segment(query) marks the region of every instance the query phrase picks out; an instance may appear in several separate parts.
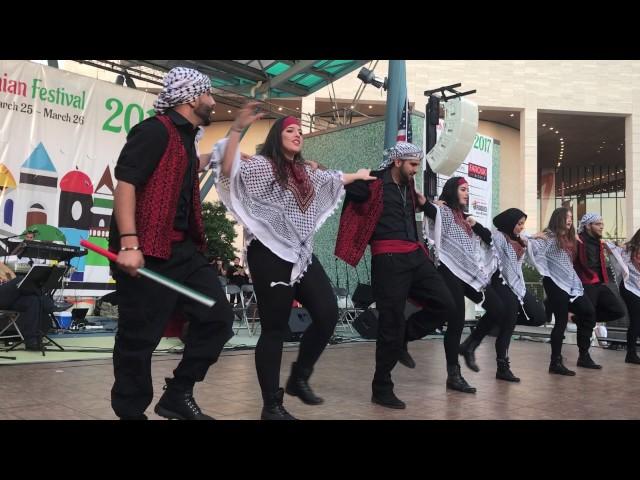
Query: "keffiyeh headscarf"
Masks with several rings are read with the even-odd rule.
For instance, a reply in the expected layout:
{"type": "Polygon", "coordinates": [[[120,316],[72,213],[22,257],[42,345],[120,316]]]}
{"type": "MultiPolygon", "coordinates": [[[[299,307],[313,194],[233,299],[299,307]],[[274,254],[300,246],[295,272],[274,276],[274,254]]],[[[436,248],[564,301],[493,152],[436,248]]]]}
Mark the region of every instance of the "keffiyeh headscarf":
{"type": "Polygon", "coordinates": [[[423,157],[423,151],[417,146],[411,143],[402,141],[398,141],[394,146],[384,151],[384,159],[379,168],[380,170],[385,169],[391,165],[395,159],[410,160],[421,160],[423,157]]]}
{"type": "Polygon", "coordinates": [[[587,225],[591,223],[597,222],[602,220],[602,216],[596,213],[586,213],[579,222],[578,233],[582,233],[587,225]]]}
{"type": "Polygon", "coordinates": [[[163,80],[164,87],[154,103],[154,108],[157,114],[163,114],[168,109],[183,104],[188,103],[211,89],[211,82],[209,77],[193,69],[181,67],[177,67],[170,70],[163,80]]]}

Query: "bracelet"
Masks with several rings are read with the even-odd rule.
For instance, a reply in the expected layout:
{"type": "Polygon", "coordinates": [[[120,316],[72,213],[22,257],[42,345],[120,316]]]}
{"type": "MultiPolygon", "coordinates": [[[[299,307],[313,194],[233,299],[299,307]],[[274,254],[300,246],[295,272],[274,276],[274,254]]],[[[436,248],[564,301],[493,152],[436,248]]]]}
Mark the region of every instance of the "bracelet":
{"type": "Polygon", "coordinates": [[[238,133],[242,133],[243,129],[242,128],[238,128],[233,126],[231,126],[230,130],[238,133]]]}
{"type": "Polygon", "coordinates": [[[119,238],[120,237],[121,238],[129,236],[137,236],[137,233],[127,233],[123,234],[120,234],[119,238]]]}
{"type": "Polygon", "coordinates": [[[120,249],[121,253],[123,251],[139,251],[142,249],[138,246],[135,246],[131,247],[121,247],[120,249]]]}

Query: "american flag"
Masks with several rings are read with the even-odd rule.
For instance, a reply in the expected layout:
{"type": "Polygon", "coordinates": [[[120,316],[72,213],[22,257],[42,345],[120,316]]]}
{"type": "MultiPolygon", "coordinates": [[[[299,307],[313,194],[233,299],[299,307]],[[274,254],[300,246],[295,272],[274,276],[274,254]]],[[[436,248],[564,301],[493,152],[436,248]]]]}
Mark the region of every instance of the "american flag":
{"type": "Polygon", "coordinates": [[[407,96],[403,108],[399,124],[399,127],[396,140],[399,141],[405,141],[411,143],[412,141],[412,133],[411,122],[409,121],[408,108],[408,98],[407,96]]]}

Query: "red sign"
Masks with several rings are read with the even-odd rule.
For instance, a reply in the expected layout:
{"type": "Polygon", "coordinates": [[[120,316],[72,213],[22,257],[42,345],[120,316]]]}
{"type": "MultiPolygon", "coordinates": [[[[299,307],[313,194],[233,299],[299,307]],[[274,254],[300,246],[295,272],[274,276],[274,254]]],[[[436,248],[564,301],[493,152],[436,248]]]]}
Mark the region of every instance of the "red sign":
{"type": "Polygon", "coordinates": [[[487,168],[477,165],[468,162],[468,175],[473,178],[478,179],[485,181],[487,180],[487,168]]]}

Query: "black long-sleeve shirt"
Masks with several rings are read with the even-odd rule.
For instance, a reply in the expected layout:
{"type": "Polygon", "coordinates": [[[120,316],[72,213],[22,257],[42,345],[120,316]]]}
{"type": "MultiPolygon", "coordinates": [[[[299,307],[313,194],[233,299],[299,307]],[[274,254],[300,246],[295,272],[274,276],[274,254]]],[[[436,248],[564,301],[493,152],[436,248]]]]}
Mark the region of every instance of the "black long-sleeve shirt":
{"type": "Polygon", "coordinates": [[[593,237],[587,233],[584,233],[581,237],[584,243],[585,247],[587,263],[588,268],[597,274],[601,282],[605,282],[602,273],[600,252],[601,246],[600,240],[593,237]]]}
{"type": "MultiPolygon", "coordinates": [[[[383,187],[383,211],[372,236],[372,240],[403,240],[417,243],[419,237],[415,220],[415,208],[410,185],[399,185],[395,183],[391,175],[391,170],[387,169],[382,175],[383,187]]],[[[347,197],[350,201],[359,202],[367,201],[369,195],[368,182],[358,180],[346,186],[347,197]]]]}
{"type": "MultiPolygon", "coordinates": [[[[116,179],[132,184],[137,188],[143,186],[154,172],[168,145],[169,137],[167,130],[159,120],[153,117],[134,126],[127,137],[127,141],[120,154],[114,172],[116,179]]],[[[180,114],[171,109],[166,113],[177,128],[187,153],[188,165],[185,172],[175,172],[176,175],[182,175],[183,179],[174,224],[176,230],[187,231],[189,226],[189,217],[191,209],[193,186],[192,182],[194,171],[199,162],[195,146],[195,139],[198,129],[180,114]]]]}

